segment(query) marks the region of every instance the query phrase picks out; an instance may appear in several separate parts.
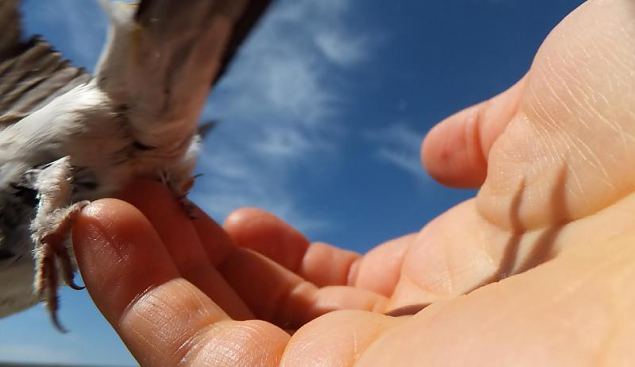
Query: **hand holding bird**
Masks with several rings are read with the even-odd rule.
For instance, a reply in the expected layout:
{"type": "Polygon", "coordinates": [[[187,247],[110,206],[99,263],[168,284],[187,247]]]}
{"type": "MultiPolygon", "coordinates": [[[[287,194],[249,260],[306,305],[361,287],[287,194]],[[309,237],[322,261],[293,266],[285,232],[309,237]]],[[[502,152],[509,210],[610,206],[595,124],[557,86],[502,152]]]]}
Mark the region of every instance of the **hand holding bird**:
{"type": "Polygon", "coordinates": [[[94,76],[73,66],[39,37],[22,42],[18,0],[3,0],[0,4],[0,21],[3,31],[0,35],[0,264],[0,316],[6,316],[44,300],[56,326],[62,330],[56,315],[58,306],[57,291],[60,280],[73,287],[74,262],[68,239],[69,231],[77,214],[89,201],[112,195],[133,178],[159,179],[187,206],[185,196],[193,183],[193,171],[200,141],[197,131],[198,118],[211,86],[225,69],[242,41],[268,5],[267,0],[196,0],[185,3],[175,0],[143,0],[138,5],[100,0],[111,21],[110,33],[94,76]]]}

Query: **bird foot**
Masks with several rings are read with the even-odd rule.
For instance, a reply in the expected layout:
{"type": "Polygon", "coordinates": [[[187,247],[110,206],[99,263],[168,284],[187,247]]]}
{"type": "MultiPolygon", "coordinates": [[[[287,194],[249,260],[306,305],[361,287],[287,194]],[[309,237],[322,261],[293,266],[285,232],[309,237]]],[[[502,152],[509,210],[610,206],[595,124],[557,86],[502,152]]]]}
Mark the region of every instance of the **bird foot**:
{"type": "Polygon", "coordinates": [[[74,282],[74,268],[72,250],[67,239],[73,223],[79,213],[90,202],[84,201],[71,204],[73,190],[72,181],[73,176],[71,162],[69,157],[63,157],[49,164],[38,173],[35,184],[35,188],[38,193],[38,204],[35,216],[31,223],[31,236],[35,246],[33,252],[35,263],[34,294],[45,302],[53,323],[58,330],[65,332],[58,319],[57,313],[59,306],[57,291],[60,278],[73,289],[83,289],[74,282]]]}
{"type": "Polygon", "coordinates": [[[79,213],[89,202],[83,201],[66,208],[56,210],[53,214],[50,230],[36,240],[35,260],[36,264],[34,290],[38,297],[44,300],[54,326],[61,332],[67,332],[59,321],[57,313],[59,308],[58,294],[58,288],[60,276],[57,272],[61,271],[61,278],[71,289],[80,290],[85,287],[76,284],[74,280],[74,268],[70,251],[66,244],[68,235],[75,219],[79,213]]]}

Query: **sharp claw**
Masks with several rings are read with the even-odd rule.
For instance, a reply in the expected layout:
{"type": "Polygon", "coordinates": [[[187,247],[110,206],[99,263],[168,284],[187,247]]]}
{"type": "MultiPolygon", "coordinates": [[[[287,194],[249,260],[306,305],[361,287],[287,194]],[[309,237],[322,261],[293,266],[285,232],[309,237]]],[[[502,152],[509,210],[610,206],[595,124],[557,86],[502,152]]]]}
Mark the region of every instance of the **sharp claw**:
{"type": "Polygon", "coordinates": [[[182,198],[178,198],[180,204],[183,209],[190,220],[194,220],[198,219],[198,216],[196,212],[196,208],[195,204],[185,197],[180,197],[182,198]]]}
{"type": "Polygon", "coordinates": [[[64,282],[71,288],[75,290],[82,290],[86,287],[78,285],[74,280],[75,276],[73,267],[71,263],[71,258],[70,254],[68,250],[64,245],[61,249],[58,245],[56,255],[62,270],[64,282]]]}
{"type": "Polygon", "coordinates": [[[68,156],[55,161],[42,171],[38,177],[37,182],[39,201],[35,217],[31,223],[32,238],[35,244],[34,253],[36,264],[36,272],[34,282],[34,292],[45,303],[52,322],[56,329],[62,332],[67,332],[59,321],[57,312],[59,308],[58,293],[57,289],[61,278],[73,289],[84,289],[73,282],[74,272],[70,249],[65,244],[74,221],[81,209],[87,205],[89,201],[83,201],[66,206],[71,200],[72,189],[71,180],[73,176],[70,158],[68,156]]]}
{"type": "Polygon", "coordinates": [[[58,310],[57,279],[58,279],[57,270],[54,257],[48,257],[44,258],[42,266],[42,273],[44,282],[42,283],[42,288],[37,290],[39,294],[44,296],[46,306],[54,326],[59,332],[66,333],[67,331],[62,325],[58,317],[58,310]]]}
{"type": "Polygon", "coordinates": [[[53,290],[50,290],[45,299],[47,309],[51,319],[51,321],[56,329],[61,333],[67,333],[67,329],[62,325],[59,319],[58,308],[58,302],[57,289],[53,290]]]}
{"type": "Polygon", "coordinates": [[[202,175],[195,175],[184,180],[175,182],[170,179],[170,175],[165,171],[159,171],[159,177],[162,183],[168,187],[185,212],[189,219],[194,220],[198,219],[198,215],[196,213],[196,206],[187,197],[187,196],[194,184],[196,179],[202,175]]]}
{"type": "Polygon", "coordinates": [[[57,311],[51,311],[50,313],[51,321],[56,329],[61,333],[66,334],[68,331],[61,323],[59,320],[57,311]]]}
{"type": "Polygon", "coordinates": [[[35,284],[35,291],[40,298],[44,300],[52,322],[55,328],[62,333],[66,333],[67,331],[60,322],[58,316],[59,303],[57,294],[58,282],[60,278],[71,288],[77,290],[81,290],[85,288],[75,283],[74,278],[74,271],[71,258],[71,254],[65,244],[65,239],[76,216],[88,203],[87,201],[74,204],[58,224],[54,230],[38,239],[42,251],[36,256],[38,260],[35,284]],[[60,273],[62,274],[58,274],[58,264],[60,273]]]}
{"type": "Polygon", "coordinates": [[[76,283],[75,283],[74,279],[67,279],[66,282],[69,287],[75,290],[84,290],[85,288],[85,286],[79,285],[76,283]]]}

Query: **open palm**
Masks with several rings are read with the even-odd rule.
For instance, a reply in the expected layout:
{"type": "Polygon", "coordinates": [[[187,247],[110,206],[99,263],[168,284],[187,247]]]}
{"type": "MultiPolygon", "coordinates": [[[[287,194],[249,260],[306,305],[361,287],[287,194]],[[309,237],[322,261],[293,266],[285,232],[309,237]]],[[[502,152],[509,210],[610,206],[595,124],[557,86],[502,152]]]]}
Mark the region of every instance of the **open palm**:
{"type": "Polygon", "coordinates": [[[79,267],[93,299],[142,365],[201,365],[228,366],[287,365],[296,366],[329,365],[391,366],[400,365],[558,365],[627,365],[635,363],[630,347],[635,335],[635,320],[631,311],[635,305],[635,197],[635,72],[635,4],[630,0],[590,0],[567,18],[548,38],[527,75],[511,89],[489,101],[455,115],[437,126],[427,137],[422,149],[427,170],[440,181],[453,186],[481,187],[478,196],[446,212],[417,232],[389,242],[362,256],[325,244],[309,244],[301,234],[271,215],[255,209],[243,209],[230,216],[222,228],[202,213],[191,222],[164,188],[153,182],[138,182],[121,196],[127,202],[111,199],[98,201],[85,209],[73,231],[79,267]],[[394,317],[384,313],[405,314],[434,303],[412,316],[394,317]]]}

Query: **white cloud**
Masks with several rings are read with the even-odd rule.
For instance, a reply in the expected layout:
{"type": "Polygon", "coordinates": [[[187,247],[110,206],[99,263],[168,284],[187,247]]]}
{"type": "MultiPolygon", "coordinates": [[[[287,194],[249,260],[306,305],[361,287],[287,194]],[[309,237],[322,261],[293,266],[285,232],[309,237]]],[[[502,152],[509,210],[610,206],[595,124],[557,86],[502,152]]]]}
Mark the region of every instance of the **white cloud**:
{"type": "Polygon", "coordinates": [[[330,30],[326,30],[316,35],[316,44],[325,56],[332,62],[341,66],[350,66],[355,65],[366,59],[367,45],[367,41],[363,38],[359,37],[355,38],[338,31],[330,30]]]}
{"type": "Polygon", "coordinates": [[[298,23],[303,22],[310,26],[317,23],[319,28],[319,23],[332,22],[340,19],[351,7],[352,0],[323,0],[319,1],[311,0],[301,0],[289,1],[283,0],[276,12],[275,16],[281,21],[286,21],[298,23]]]}
{"type": "Polygon", "coordinates": [[[265,155],[280,159],[294,159],[298,155],[305,155],[313,146],[307,137],[297,130],[287,129],[279,129],[273,128],[266,131],[261,141],[256,142],[255,149],[265,155]]]}
{"type": "MultiPolygon", "coordinates": [[[[227,91],[232,94],[227,97],[228,104],[224,106],[222,114],[231,114],[234,118],[268,120],[281,124],[287,121],[296,124],[310,124],[322,120],[331,113],[330,101],[331,95],[325,88],[323,84],[323,79],[318,70],[321,66],[294,48],[290,48],[283,51],[264,50],[256,55],[252,53],[245,53],[245,57],[232,69],[231,79],[228,78],[227,91]]],[[[274,38],[283,43],[285,39],[271,36],[254,40],[263,43],[273,43],[274,38]]]]}
{"type": "Polygon", "coordinates": [[[230,70],[228,76],[210,98],[211,104],[206,107],[205,117],[218,117],[222,123],[209,139],[199,166],[207,175],[197,184],[193,199],[221,219],[231,210],[244,205],[258,206],[270,210],[305,231],[324,227],[328,224],[304,212],[295,198],[298,194],[293,178],[299,166],[320,158],[336,157],[345,129],[336,122],[346,100],[331,78],[333,70],[358,64],[364,61],[369,53],[369,43],[347,26],[345,17],[351,9],[352,0],[282,0],[275,5],[230,70]]]}
{"type": "Polygon", "coordinates": [[[409,173],[416,176],[423,176],[422,166],[419,162],[419,160],[413,157],[412,151],[407,152],[390,148],[385,147],[381,147],[377,152],[377,157],[395,165],[396,166],[409,173]]]}
{"type": "Polygon", "coordinates": [[[423,133],[417,131],[407,125],[403,124],[394,124],[382,129],[366,132],[365,136],[368,141],[376,146],[375,153],[375,157],[396,167],[420,179],[427,179],[428,175],[423,168],[420,161],[420,145],[423,137],[423,133]]]}

